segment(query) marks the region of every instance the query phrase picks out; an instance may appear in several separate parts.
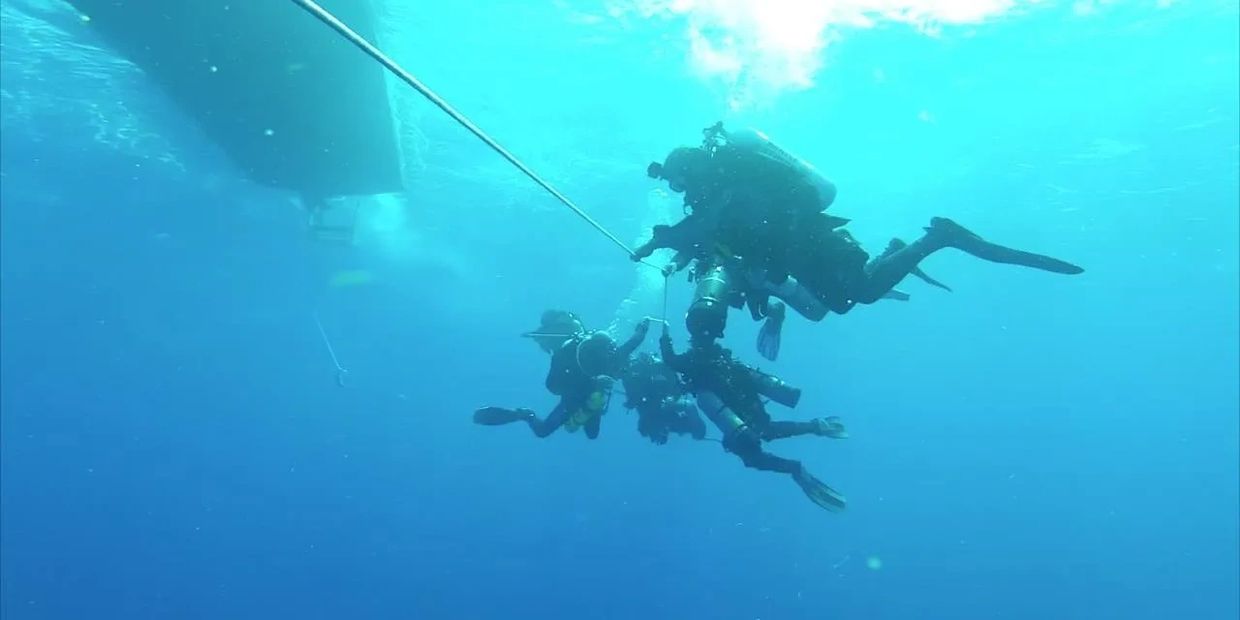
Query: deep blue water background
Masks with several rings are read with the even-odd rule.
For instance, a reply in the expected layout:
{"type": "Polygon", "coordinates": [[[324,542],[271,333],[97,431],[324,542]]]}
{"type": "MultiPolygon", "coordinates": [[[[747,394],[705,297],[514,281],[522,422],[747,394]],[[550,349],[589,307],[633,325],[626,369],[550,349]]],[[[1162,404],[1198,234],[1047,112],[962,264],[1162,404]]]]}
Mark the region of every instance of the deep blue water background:
{"type": "MultiPolygon", "coordinates": [[[[538,442],[522,429],[473,427],[467,412],[484,403],[550,407],[541,385],[546,359],[514,334],[533,327],[543,307],[567,306],[603,327],[629,295],[642,313],[659,313],[658,291],[634,292],[635,272],[623,256],[432,111],[408,98],[426,142],[407,198],[408,222],[375,230],[353,249],[312,243],[287,195],[243,183],[217,150],[136,74],[122,72],[102,90],[97,73],[68,71],[85,62],[15,21],[39,14],[6,0],[0,315],[1,602],[4,618],[963,618],[1235,618],[1239,612],[1238,451],[1237,28],[1233,4],[1115,5],[1083,18],[1062,5],[931,38],[899,25],[854,32],[832,46],[816,87],[731,113],[719,86],[695,79],[675,51],[654,54],[629,31],[586,31],[550,7],[438,8],[409,26],[438,25],[393,52],[627,239],[639,237],[652,188],[643,166],[718,117],[759,125],[828,171],[841,187],[839,213],[857,219],[856,234],[875,250],[891,234],[911,236],[930,215],[950,215],[985,234],[1083,263],[1087,274],[1070,279],[937,255],[926,266],[957,289],[949,295],[909,282],[912,302],[878,304],[816,325],[791,320],[783,359],[771,368],[807,391],[794,416],[844,415],[854,438],[842,443],[795,439],[779,446],[850,497],[848,513],[824,515],[784,479],[747,470],[713,443],[647,444],[622,409],[609,412],[599,441],[562,433],[538,442]],[[318,311],[354,381],[338,389],[312,317],[318,311]],[[368,270],[368,286],[330,287],[337,270],[368,270]],[[109,143],[124,124],[156,139],[109,143]],[[165,142],[181,165],[159,161],[165,142]],[[508,32],[515,19],[540,32],[508,32]]],[[[751,362],[753,329],[737,316],[729,339],[751,362]]],[[[661,21],[633,29],[654,42],[677,26],[661,21]]],[[[684,308],[689,287],[675,281],[672,308],[684,308]]],[[[69,23],[70,40],[99,45],[69,23]]]]}

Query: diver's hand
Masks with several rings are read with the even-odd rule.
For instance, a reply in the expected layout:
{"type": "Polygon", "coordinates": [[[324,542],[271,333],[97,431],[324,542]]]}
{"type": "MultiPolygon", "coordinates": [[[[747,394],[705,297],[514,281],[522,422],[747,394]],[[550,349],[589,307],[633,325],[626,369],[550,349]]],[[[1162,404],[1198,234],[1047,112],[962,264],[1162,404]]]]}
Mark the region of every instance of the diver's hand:
{"type": "Polygon", "coordinates": [[[632,253],[630,257],[632,261],[639,262],[653,254],[655,247],[655,241],[652,240],[636,248],[632,253]]]}
{"type": "Polygon", "coordinates": [[[678,265],[674,262],[669,264],[663,268],[662,273],[665,278],[669,277],[674,274],[675,274],[678,269],[678,265]]]}
{"type": "Polygon", "coordinates": [[[651,320],[649,317],[644,317],[637,325],[635,329],[635,335],[645,338],[649,331],[651,320]]]}

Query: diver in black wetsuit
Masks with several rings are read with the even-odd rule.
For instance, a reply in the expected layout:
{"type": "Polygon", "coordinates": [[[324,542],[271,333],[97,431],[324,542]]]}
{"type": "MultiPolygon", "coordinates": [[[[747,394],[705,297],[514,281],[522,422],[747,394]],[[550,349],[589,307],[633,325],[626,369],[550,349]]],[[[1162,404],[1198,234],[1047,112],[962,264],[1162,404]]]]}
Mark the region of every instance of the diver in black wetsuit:
{"type": "Polygon", "coordinates": [[[644,353],[633,357],[621,378],[626,398],[624,407],[638,411],[638,432],[656,444],[666,444],[671,433],[688,435],[697,440],[705,439],[706,427],[696,406],[688,396],[688,392],[674,369],[652,354],[644,353]]]}
{"type": "Polygon", "coordinates": [[[791,408],[799,401],[800,391],[733,358],[730,352],[710,338],[694,338],[688,351],[683,354],[675,354],[666,325],[660,343],[661,354],[666,363],[682,375],[691,391],[696,395],[698,406],[723,434],[723,447],[738,456],[747,467],[788,474],[814,503],[829,511],[841,511],[846,503],[844,497],[808,472],[801,462],[773,455],[763,450],[762,442],[801,435],[814,435],[837,438],[848,437],[838,417],[819,418],[808,422],[773,421],[764,408],[762,395],[791,408]]]}
{"type": "Polygon", "coordinates": [[[673,192],[683,192],[689,215],[676,225],[656,227],[651,240],[634,251],[634,259],[643,259],[659,248],[670,248],[679,252],[673,268],[681,268],[708,254],[740,259],[748,272],[760,274],[773,286],[784,285],[790,276],[831,312],[845,313],[858,303],[869,304],[888,296],[894,287],[909,274],[924,278],[933,285],[943,286],[919,271],[918,264],[929,255],[944,248],[955,248],[988,261],[1020,265],[1061,274],[1081,274],[1084,269],[1064,261],[991,243],[947,218],[933,218],[923,237],[908,244],[897,242],[875,261],[841,228],[849,221],[823,212],[835,199],[835,188],[808,165],[787,153],[756,132],[725,132],[719,124],[706,130],[706,140],[701,148],[676,148],[663,163],[650,164],[649,176],[666,180],[673,192]]]}
{"type": "Polygon", "coordinates": [[[559,310],[549,310],[543,313],[540,328],[523,335],[534,340],[543,350],[551,355],[551,364],[545,384],[548,391],[560,397],[560,401],[545,419],[541,419],[530,409],[509,409],[497,407],[484,407],[474,412],[473,421],[478,424],[493,426],[525,421],[537,437],[545,438],[562,426],[571,433],[583,427],[587,438],[596,439],[600,431],[601,419],[610,400],[612,384],[626,361],[640,345],[648,332],[649,320],[639,323],[632,337],[618,347],[606,332],[588,332],[574,314],[559,310]]]}

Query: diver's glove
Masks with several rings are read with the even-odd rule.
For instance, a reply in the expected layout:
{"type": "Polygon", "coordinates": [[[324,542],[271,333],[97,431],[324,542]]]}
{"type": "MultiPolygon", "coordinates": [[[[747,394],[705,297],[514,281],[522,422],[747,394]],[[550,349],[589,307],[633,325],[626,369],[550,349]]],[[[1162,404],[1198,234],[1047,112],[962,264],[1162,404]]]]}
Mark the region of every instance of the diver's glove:
{"type": "Polygon", "coordinates": [[[645,338],[649,331],[651,319],[647,317],[641,320],[636,326],[634,332],[635,335],[643,339],[645,338]]]}
{"type": "Polygon", "coordinates": [[[652,230],[652,239],[634,250],[631,259],[635,261],[640,261],[652,255],[655,250],[664,247],[668,247],[667,240],[667,236],[672,227],[665,225],[655,225],[652,230]]]}

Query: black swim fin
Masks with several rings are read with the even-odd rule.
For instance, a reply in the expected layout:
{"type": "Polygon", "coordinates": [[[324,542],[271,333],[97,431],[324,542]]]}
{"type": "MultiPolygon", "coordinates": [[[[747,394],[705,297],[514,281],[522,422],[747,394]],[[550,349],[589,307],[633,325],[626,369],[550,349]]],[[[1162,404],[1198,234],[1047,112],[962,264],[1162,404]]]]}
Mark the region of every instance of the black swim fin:
{"type": "Polygon", "coordinates": [[[839,439],[844,439],[850,437],[841,419],[837,416],[829,416],[814,420],[817,435],[839,439]]]}
{"type": "Polygon", "coordinates": [[[846,498],[802,468],[802,469],[793,475],[794,479],[809,499],[822,508],[831,512],[842,512],[846,507],[846,498]]]}
{"type": "Polygon", "coordinates": [[[931,235],[941,235],[946,246],[956,248],[976,257],[992,262],[1019,265],[1050,272],[1072,275],[1083,273],[1084,269],[1071,263],[1047,256],[1015,249],[989,242],[950,219],[936,217],[931,219],[931,225],[925,229],[931,235]]]}
{"type": "Polygon", "coordinates": [[[761,356],[770,361],[776,361],[780,350],[782,327],[786,314],[786,306],[782,302],[774,301],[767,306],[767,315],[757,337],[757,347],[761,356]]]}
{"type": "Polygon", "coordinates": [[[491,426],[503,425],[509,423],[527,420],[535,413],[528,409],[509,409],[498,407],[484,407],[475,411],[473,415],[473,421],[477,424],[491,426]]]}

